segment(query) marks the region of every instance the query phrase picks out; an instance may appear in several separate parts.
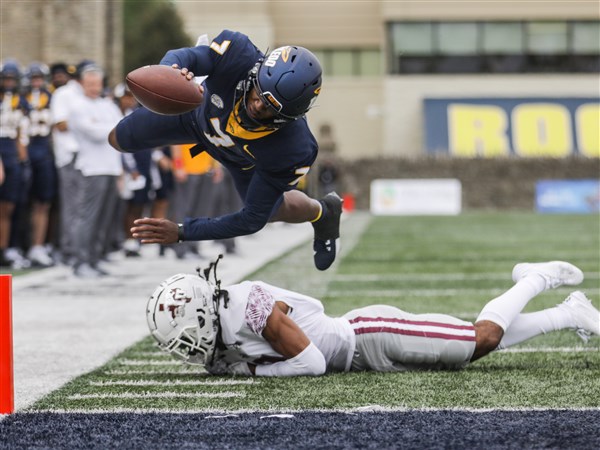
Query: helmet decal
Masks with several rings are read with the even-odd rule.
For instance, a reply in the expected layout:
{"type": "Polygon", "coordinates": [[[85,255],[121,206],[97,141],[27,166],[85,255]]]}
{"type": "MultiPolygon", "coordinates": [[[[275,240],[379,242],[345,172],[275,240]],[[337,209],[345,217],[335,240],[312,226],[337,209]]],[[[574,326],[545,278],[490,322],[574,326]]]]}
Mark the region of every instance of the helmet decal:
{"type": "Polygon", "coordinates": [[[185,317],[185,304],[190,302],[192,298],[186,295],[185,291],[178,287],[176,287],[169,290],[167,294],[165,304],[173,319],[177,316],[185,317]]]}
{"type": "Polygon", "coordinates": [[[293,47],[287,46],[285,47],[281,47],[274,50],[269,54],[267,58],[264,62],[264,65],[268,67],[273,67],[276,65],[277,61],[280,57],[287,64],[292,48],[293,47]]]}

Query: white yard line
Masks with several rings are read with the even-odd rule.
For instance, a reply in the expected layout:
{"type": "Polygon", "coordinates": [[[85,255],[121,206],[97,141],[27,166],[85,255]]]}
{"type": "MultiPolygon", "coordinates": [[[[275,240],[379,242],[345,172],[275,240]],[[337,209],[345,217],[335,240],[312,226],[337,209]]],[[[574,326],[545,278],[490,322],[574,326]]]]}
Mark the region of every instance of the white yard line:
{"type": "Polygon", "coordinates": [[[600,351],[600,347],[541,347],[537,348],[533,347],[523,347],[521,348],[511,348],[500,350],[499,349],[498,353],[575,353],[596,352],[600,351]]]}
{"type": "MultiPolygon", "coordinates": [[[[461,281],[471,280],[475,281],[486,280],[500,280],[511,281],[511,274],[502,272],[494,273],[477,273],[473,274],[456,272],[458,273],[409,273],[387,274],[337,274],[332,277],[336,281],[360,281],[364,282],[387,281],[461,281]]],[[[585,279],[590,280],[596,280],[600,279],[600,273],[589,272],[585,274],[585,279]]]]}
{"type": "MultiPolygon", "coordinates": [[[[496,296],[506,291],[505,289],[497,288],[492,289],[468,288],[417,289],[408,288],[410,289],[379,289],[359,290],[355,289],[343,290],[331,290],[326,293],[327,297],[335,298],[352,297],[396,297],[409,295],[419,297],[456,296],[462,294],[473,294],[491,296],[496,296]]],[[[557,293],[566,295],[577,289],[575,287],[565,288],[567,287],[554,290],[557,293]]],[[[587,292],[597,293],[598,289],[586,289],[587,292]]]]}
{"type": "Polygon", "coordinates": [[[171,376],[186,375],[191,375],[204,376],[208,373],[203,370],[197,370],[193,371],[189,370],[181,370],[177,371],[171,370],[166,371],[161,369],[153,370],[143,370],[132,369],[128,370],[110,370],[102,372],[107,375],[167,375],[171,376]]]}
{"type": "Polygon", "coordinates": [[[108,381],[91,381],[87,384],[91,386],[96,386],[100,387],[107,386],[184,386],[221,386],[244,385],[250,385],[261,383],[252,379],[246,380],[224,380],[202,381],[163,380],[165,381],[149,380],[130,380],[108,381]]]}
{"type": "Polygon", "coordinates": [[[171,358],[171,360],[159,361],[161,360],[144,360],[124,359],[120,359],[116,360],[117,363],[124,366],[174,366],[176,367],[181,366],[182,362],[171,358]]]}
{"type": "Polygon", "coordinates": [[[246,393],[228,392],[206,393],[189,393],[169,392],[151,393],[153,392],[135,393],[126,392],[124,393],[114,393],[92,394],[78,394],[70,395],[66,397],[69,400],[105,399],[144,399],[155,398],[157,399],[164,398],[241,398],[245,397],[246,393]]]}

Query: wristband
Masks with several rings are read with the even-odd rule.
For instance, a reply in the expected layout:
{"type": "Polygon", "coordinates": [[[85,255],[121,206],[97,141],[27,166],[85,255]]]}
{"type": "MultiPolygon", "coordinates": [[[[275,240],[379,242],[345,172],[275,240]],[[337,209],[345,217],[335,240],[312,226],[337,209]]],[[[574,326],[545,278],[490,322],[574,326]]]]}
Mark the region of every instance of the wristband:
{"type": "Polygon", "coordinates": [[[183,242],[184,240],[184,227],[182,223],[179,223],[178,226],[178,242],[183,242]]]}

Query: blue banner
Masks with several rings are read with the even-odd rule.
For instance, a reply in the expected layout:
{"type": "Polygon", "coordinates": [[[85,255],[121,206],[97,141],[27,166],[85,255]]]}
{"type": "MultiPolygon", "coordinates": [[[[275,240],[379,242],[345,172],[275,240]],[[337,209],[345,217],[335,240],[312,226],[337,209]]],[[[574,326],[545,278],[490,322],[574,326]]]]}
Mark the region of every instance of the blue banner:
{"type": "Polygon", "coordinates": [[[570,213],[579,214],[598,213],[600,210],[600,180],[586,179],[588,180],[544,180],[536,182],[536,210],[541,213],[570,213]]]}
{"type": "Polygon", "coordinates": [[[583,156],[596,158],[600,157],[600,98],[434,98],[424,100],[425,124],[425,146],[428,153],[445,153],[460,157],[500,157],[509,156],[562,158],[577,154],[583,156]]]}

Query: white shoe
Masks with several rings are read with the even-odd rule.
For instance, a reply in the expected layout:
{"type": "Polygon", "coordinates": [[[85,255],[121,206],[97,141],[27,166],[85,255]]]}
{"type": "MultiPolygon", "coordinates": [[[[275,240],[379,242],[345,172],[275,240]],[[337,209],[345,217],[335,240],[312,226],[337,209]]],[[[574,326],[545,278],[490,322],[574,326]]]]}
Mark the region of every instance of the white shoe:
{"type": "Polygon", "coordinates": [[[31,262],[21,254],[20,250],[16,248],[13,247],[6,249],[4,255],[5,259],[11,262],[11,268],[18,270],[27,269],[31,267],[31,262]]]}
{"type": "Polygon", "coordinates": [[[582,291],[574,291],[561,303],[557,307],[568,312],[573,318],[577,332],[582,339],[587,342],[590,335],[600,335],[600,312],[585,295],[582,291]]]}
{"type": "Polygon", "coordinates": [[[27,257],[31,262],[34,266],[45,267],[49,267],[54,265],[54,261],[52,259],[49,255],[44,247],[39,245],[31,247],[28,253],[27,257]]]}
{"type": "Polygon", "coordinates": [[[512,274],[512,278],[515,283],[530,274],[539,274],[545,279],[546,283],[545,290],[554,289],[562,285],[578,285],[583,281],[584,277],[583,272],[578,268],[572,264],[562,261],[552,261],[540,263],[521,263],[514,266],[512,274]]]}

